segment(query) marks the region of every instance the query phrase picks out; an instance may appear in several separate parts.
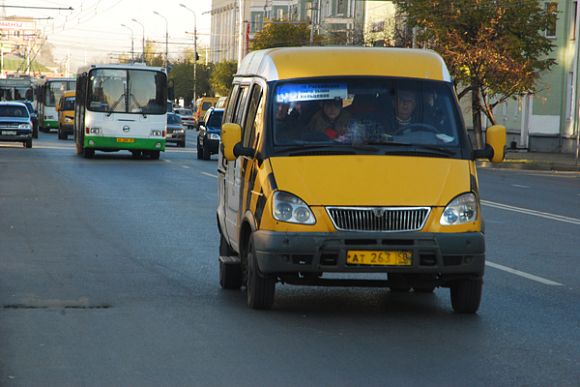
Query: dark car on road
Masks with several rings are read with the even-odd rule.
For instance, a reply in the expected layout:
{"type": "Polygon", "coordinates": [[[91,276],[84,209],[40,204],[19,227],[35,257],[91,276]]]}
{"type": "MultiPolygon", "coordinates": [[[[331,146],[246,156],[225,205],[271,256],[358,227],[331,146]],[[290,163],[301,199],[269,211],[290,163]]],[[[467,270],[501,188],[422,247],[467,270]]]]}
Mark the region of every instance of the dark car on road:
{"type": "Polygon", "coordinates": [[[199,122],[199,128],[197,140],[197,159],[209,160],[212,154],[217,154],[221,136],[221,129],[224,110],[211,107],[206,113],[203,120],[199,122]]]}
{"type": "Polygon", "coordinates": [[[179,115],[175,113],[167,113],[166,139],[166,143],[175,143],[179,147],[185,147],[186,143],[186,134],[179,115]]]}
{"type": "Polygon", "coordinates": [[[0,141],[18,142],[22,142],[27,149],[32,147],[33,124],[27,106],[21,102],[0,102],[0,141]]]}
{"type": "Polygon", "coordinates": [[[37,138],[38,138],[39,125],[38,120],[38,116],[35,110],[33,105],[31,101],[26,100],[18,101],[19,102],[21,102],[25,104],[29,112],[33,126],[33,130],[32,137],[36,139],[37,138]]]}

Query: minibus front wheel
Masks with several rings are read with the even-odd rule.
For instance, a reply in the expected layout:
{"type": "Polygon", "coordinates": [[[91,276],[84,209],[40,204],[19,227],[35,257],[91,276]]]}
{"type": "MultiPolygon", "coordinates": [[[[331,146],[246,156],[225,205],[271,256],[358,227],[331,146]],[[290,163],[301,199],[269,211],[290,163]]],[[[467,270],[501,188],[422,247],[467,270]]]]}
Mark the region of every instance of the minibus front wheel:
{"type": "Polygon", "coordinates": [[[260,272],[257,261],[253,239],[252,235],[250,235],[246,251],[247,272],[246,279],[246,283],[247,303],[250,308],[255,309],[270,309],[274,303],[276,277],[266,275],[260,272]]]}
{"type": "Polygon", "coordinates": [[[474,314],[478,309],[480,304],[481,298],[483,281],[482,278],[474,278],[472,279],[464,279],[456,281],[450,285],[450,291],[452,307],[455,312],[460,313],[467,313],[474,314]]]}

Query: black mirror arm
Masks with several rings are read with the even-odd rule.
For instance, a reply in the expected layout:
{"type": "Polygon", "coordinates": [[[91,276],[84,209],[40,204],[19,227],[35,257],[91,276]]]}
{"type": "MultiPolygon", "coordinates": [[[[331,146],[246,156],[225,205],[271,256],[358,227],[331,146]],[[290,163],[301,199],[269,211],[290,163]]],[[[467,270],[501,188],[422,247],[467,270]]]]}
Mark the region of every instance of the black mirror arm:
{"type": "Polygon", "coordinates": [[[257,158],[260,158],[260,155],[256,155],[256,150],[252,148],[246,147],[243,146],[241,142],[237,143],[234,147],[233,152],[236,157],[242,156],[253,157],[257,156],[257,158]]]}
{"type": "Polygon", "coordinates": [[[482,149],[477,149],[473,151],[473,158],[476,159],[487,159],[491,161],[494,155],[494,151],[492,147],[488,144],[485,144],[485,147],[482,149]]]}

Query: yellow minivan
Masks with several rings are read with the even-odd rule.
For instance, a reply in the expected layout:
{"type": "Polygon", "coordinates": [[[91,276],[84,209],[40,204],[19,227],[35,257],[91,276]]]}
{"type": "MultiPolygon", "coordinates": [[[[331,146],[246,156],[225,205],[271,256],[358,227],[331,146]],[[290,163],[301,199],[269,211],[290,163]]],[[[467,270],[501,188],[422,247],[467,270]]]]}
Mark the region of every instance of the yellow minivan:
{"type": "Polygon", "coordinates": [[[74,119],[75,115],[74,111],[75,97],[75,90],[68,90],[70,91],[65,91],[59,101],[56,109],[58,114],[58,140],[66,140],[68,136],[73,134],[74,126],[74,119]]]}
{"type": "Polygon", "coordinates": [[[199,97],[196,101],[193,114],[195,125],[198,129],[200,121],[204,118],[206,113],[210,107],[214,107],[219,98],[215,97],[199,97]]]}
{"type": "Polygon", "coordinates": [[[329,286],[378,286],[397,291],[433,292],[436,287],[449,288],[453,310],[459,313],[475,313],[480,306],[485,260],[484,232],[475,160],[482,157],[496,163],[503,160],[505,144],[505,127],[495,126],[486,129],[486,149],[474,149],[465,129],[450,75],[442,58],[433,51],[409,49],[344,47],[299,47],[270,49],[252,52],[243,60],[235,77],[223,120],[222,141],[218,163],[219,180],[218,227],[220,235],[220,285],[227,289],[246,288],[248,306],[257,309],[270,309],[274,302],[276,283],[329,286]]]}

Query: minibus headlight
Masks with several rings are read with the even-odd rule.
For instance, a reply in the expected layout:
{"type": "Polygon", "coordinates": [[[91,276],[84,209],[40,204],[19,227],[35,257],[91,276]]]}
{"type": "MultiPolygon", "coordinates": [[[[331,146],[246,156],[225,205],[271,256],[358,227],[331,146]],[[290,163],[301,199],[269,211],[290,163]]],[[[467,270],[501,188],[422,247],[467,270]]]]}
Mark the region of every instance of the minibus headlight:
{"type": "Polygon", "coordinates": [[[450,202],[445,209],[441,217],[440,222],[441,225],[458,225],[473,222],[477,219],[477,203],[476,196],[472,193],[466,193],[457,197],[450,202]]]}
{"type": "Polygon", "coordinates": [[[277,220],[291,223],[306,224],[314,224],[316,221],[314,216],[307,204],[296,196],[286,192],[278,191],[274,193],[273,208],[273,217],[277,220]]]}

